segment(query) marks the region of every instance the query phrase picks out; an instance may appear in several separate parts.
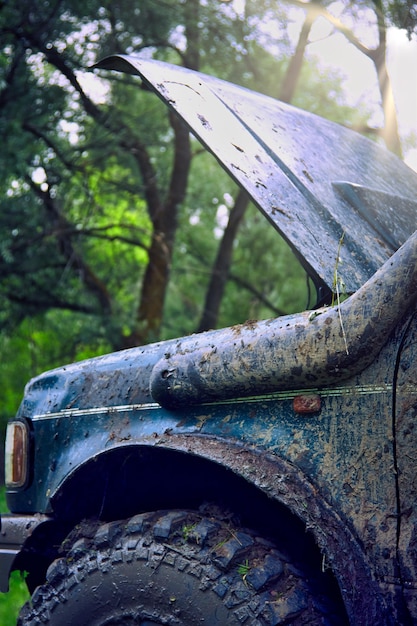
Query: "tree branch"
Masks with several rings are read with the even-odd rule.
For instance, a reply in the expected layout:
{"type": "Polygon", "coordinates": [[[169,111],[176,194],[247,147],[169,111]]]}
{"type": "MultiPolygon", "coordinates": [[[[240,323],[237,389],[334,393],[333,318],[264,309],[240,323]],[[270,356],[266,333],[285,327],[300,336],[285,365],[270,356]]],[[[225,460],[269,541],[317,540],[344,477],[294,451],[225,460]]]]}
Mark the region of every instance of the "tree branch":
{"type": "Polygon", "coordinates": [[[363,44],[360,41],[348,27],[346,27],[340,19],[333,15],[324,7],[314,2],[304,2],[301,0],[286,0],[287,3],[304,9],[312,12],[312,16],[314,20],[319,17],[323,17],[328,21],[340,32],[359,50],[368,57],[371,57],[374,51],[368,48],[363,44]]]}
{"type": "Polygon", "coordinates": [[[97,313],[91,308],[80,304],[67,301],[64,301],[54,297],[35,299],[28,296],[17,295],[14,291],[7,294],[7,299],[14,303],[28,308],[32,307],[35,309],[47,309],[52,308],[64,310],[69,310],[75,312],[83,313],[91,315],[97,313]]]}
{"type": "Polygon", "coordinates": [[[70,265],[77,268],[84,284],[97,298],[104,312],[110,313],[111,309],[111,300],[109,292],[104,284],[74,248],[71,238],[68,233],[74,230],[72,226],[61,212],[58,207],[55,199],[51,197],[49,190],[44,191],[36,184],[32,180],[28,175],[25,179],[36,195],[42,202],[46,211],[50,216],[54,229],[54,235],[56,236],[60,250],[64,257],[70,265]]]}
{"type": "Polygon", "coordinates": [[[255,287],[244,279],[233,273],[230,273],[229,276],[230,280],[232,280],[238,285],[254,295],[258,300],[273,312],[275,316],[280,317],[278,316],[286,315],[286,312],[278,308],[270,302],[270,300],[255,287]]]}
{"type": "Polygon", "coordinates": [[[56,145],[48,136],[47,134],[39,129],[29,122],[25,121],[22,126],[23,130],[25,130],[30,133],[37,138],[41,140],[50,148],[51,148],[67,169],[73,172],[75,169],[72,163],[68,160],[66,158],[56,145]]]}

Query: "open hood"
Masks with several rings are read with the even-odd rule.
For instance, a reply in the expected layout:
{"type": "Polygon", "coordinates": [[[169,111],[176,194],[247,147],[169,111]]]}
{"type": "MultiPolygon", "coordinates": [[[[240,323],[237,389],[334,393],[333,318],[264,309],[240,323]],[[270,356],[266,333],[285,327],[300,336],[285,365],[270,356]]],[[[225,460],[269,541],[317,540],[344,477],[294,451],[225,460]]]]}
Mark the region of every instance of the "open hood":
{"type": "Polygon", "coordinates": [[[218,160],[289,243],[323,295],[334,288],[335,268],[348,293],[353,293],[417,230],[417,174],[391,153],[351,130],[263,95],[203,74],[161,62],[123,55],[114,55],[99,62],[95,67],[135,74],[186,122],[192,132],[218,160]]]}

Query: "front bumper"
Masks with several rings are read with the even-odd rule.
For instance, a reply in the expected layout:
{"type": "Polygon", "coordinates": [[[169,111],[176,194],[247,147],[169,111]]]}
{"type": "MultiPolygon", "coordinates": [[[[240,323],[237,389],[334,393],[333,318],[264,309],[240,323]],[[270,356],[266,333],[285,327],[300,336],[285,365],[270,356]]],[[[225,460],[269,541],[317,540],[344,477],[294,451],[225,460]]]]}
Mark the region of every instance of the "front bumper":
{"type": "Polygon", "coordinates": [[[11,571],[19,567],[15,567],[17,558],[24,548],[26,543],[30,538],[35,530],[41,525],[51,520],[50,517],[43,515],[17,515],[7,514],[1,516],[0,547],[0,592],[7,592],[9,588],[9,576],[11,571]]]}

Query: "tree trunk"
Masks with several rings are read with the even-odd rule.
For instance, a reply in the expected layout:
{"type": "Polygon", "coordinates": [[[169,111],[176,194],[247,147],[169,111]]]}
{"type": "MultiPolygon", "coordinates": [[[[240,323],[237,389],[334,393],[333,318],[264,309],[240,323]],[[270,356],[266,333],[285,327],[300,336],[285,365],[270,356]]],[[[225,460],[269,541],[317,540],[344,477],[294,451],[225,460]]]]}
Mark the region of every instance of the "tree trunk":
{"type": "Polygon", "coordinates": [[[49,219],[48,227],[55,238],[59,249],[69,266],[77,270],[79,278],[84,284],[87,289],[95,298],[99,306],[101,313],[107,316],[111,316],[112,306],[111,297],[106,286],[85,260],[81,252],[76,249],[73,242],[72,235],[74,230],[72,225],[66,218],[58,206],[56,199],[52,196],[49,190],[44,191],[27,176],[26,181],[38,198],[42,201],[46,214],[49,219]]]}
{"type": "Polygon", "coordinates": [[[379,43],[377,48],[371,52],[370,57],[374,64],[377,75],[379,88],[384,116],[384,127],[382,132],[382,136],[388,149],[402,158],[402,151],[398,128],[398,124],[394,99],[391,81],[388,72],[386,61],[386,27],[383,12],[382,3],[378,0],[373,1],[376,13],[378,25],[379,43]]]}
{"type": "MultiPolygon", "coordinates": [[[[187,127],[174,113],[170,113],[170,119],[175,137],[174,160],[169,189],[165,201],[161,204],[156,197],[148,206],[153,226],[152,240],[150,245],[148,262],[142,284],[140,300],[135,328],[131,334],[125,339],[124,346],[127,347],[145,344],[159,339],[162,322],[165,299],[168,286],[177,225],[177,215],[179,206],[185,197],[192,157],[191,152],[189,134],[187,127]]],[[[187,41],[187,48],[183,58],[185,66],[190,69],[199,70],[199,0],[191,0],[184,5],[185,32],[187,41]]]]}
{"type": "Polygon", "coordinates": [[[239,227],[249,202],[249,198],[246,192],[241,189],[238,194],[233,207],[230,213],[229,219],[219,246],[215,262],[212,268],[210,281],[207,292],[203,311],[197,332],[201,332],[216,327],[222,298],[224,293],[224,289],[228,278],[233,252],[233,244],[239,227]]]}
{"type": "Polygon", "coordinates": [[[190,69],[198,71],[200,64],[200,30],[199,26],[200,4],[200,0],[187,0],[184,5],[185,34],[187,42],[187,48],[184,57],[186,67],[190,69]]]}
{"type": "Polygon", "coordinates": [[[333,15],[317,2],[312,1],[306,6],[305,0],[288,0],[289,4],[306,9],[310,5],[313,18],[321,16],[328,20],[335,28],[345,36],[347,40],[355,46],[359,51],[372,60],[376,70],[384,117],[384,129],[379,133],[383,138],[388,149],[401,157],[402,155],[401,144],[399,137],[397,119],[392,87],[386,64],[386,26],[384,16],[384,8],[381,0],[373,0],[372,2],[377,19],[377,23],[379,39],[378,46],[374,49],[368,48],[358,40],[351,29],[345,26],[341,20],[333,15]]]}
{"type": "Polygon", "coordinates": [[[191,161],[191,150],[188,130],[184,124],[175,114],[171,114],[171,122],[175,135],[175,154],[170,186],[166,199],[163,203],[154,206],[150,213],[153,226],[153,230],[147,265],[142,285],[136,325],[134,331],[124,340],[124,347],[131,347],[144,344],[159,339],[166,293],[168,285],[177,224],[177,216],[179,205],[183,200],[186,192],[191,161]]]}
{"type": "Polygon", "coordinates": [[[308,43],[309,35],[317,13],[315,9],[307,9],[306,16],[301,30],[294,55],[291,58],[281,86],[278,98],[282,101],[288,103],[292,101],[299,80],[306,47],[308,43]]]}

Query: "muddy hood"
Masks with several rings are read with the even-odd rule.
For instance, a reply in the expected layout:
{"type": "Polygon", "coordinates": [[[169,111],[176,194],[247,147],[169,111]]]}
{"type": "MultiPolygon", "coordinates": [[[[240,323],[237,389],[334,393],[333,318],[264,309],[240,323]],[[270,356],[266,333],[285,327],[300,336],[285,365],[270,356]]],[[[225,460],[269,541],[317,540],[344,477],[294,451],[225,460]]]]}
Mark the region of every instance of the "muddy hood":
{"type": "Polygon", "coordinates": [[[123,55],[114,55],[99,62],[95,67],[135,74],[187,123],[191,131],[216,158],[238,184],[246,190],[254,202],[292,247],[319,289],[326,291],[333,290],[335,265],[348,293],[353,293],[404,243],[417,228],[417,174],[387,150],[351,130],[263,95],[206,75],[161,62],[123,55]],[[343,236],[343,246],[338,245],[343,236]]]}

